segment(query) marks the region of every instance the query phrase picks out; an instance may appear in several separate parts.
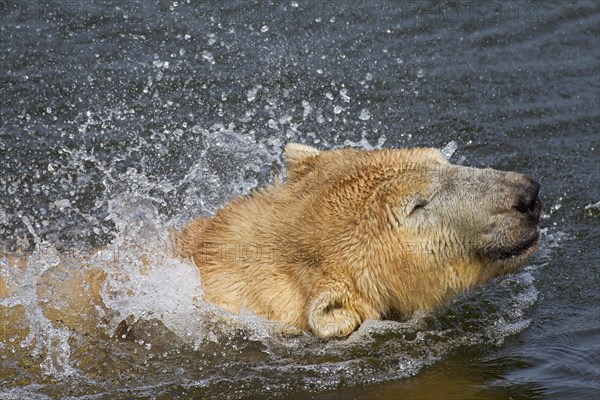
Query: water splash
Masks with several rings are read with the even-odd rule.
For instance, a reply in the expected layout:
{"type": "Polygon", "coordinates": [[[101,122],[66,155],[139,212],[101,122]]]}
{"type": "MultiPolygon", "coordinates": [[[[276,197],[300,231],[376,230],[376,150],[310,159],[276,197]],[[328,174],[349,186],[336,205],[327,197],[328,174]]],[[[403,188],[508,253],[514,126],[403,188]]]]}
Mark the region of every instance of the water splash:
{"type": "MultiPolygon", "coordinates": [[[[39,237],[32,223],[25,221],[37,247],[24,272],[16,272],[3,260],[0,269],[3,279],[19,290],[0,300],[2,306],[24,305],[31,332],[24,342],[24,348],[34,348],[41,358],[40,369],[64,382],[69,379],[84,380],[89,387],[78,393],[113,393],[128,389],[132,393],[165,394],[173,383],[167,376],[181,376],[183,386],[207,396],[224,390],[223,381],[233,393],[249,387],[254,394],[273,395],[286,393],[291,379],[306,390],[323,390],[345,385],[358,385],[394,380],[415,375],[425,366],[435,363],[459,348],[482,344],[499,345],[505,338],[526,328],[529,323],[526,313],[537,297],[533,275],[527,270],[456,301],[435,315],[416,315],[408,321],[367,321],[348,338],[324,343],[312,336],[280,323],[265,320],[247,311],[236,316],[203,302],[200,277],[195,265],[172,256],[169,232],[195,216],[211,214],[231,197],[248,193],[281,171],[283,165],[281,128],[290,122],[284,115],[277,118],[277,133],[260,139],[237,131],[235,127],[216,124],[207,128],[197,125],[191,127],[200,138],[198,156],[177,181],[149,176],[142,168],[120,169],[117,160],[104,161],[84,150],[71,150],[68,156],[77,163],[93,163],[102,173],[107,214],[104,218],[111,221],[113,238],[104,249],[89,256],[88,264],[107,275],[99,293],[106,309],[100,313],[107,322],[96,327],[105,335],[98,346],[79,333],[53,326],[39,306],[35,286],[45,271],[66,260],[59,251],[39,237]],[[109,380],[110,372],[92,360],[81,361],[81,350],[109,348],[115,362],[120,362],[126,382],[104,391],[92,377],[109,380]],[[181,200],[177,214],[166,214],[160,210],[169,207],[166,195],[171,193],[181,200]],[[154,369],[155,375],[142,371],[139,366],[154,369]]],[[[381,134],[374,145],[363,133],[358,141],[345,140],[342,145],[368,149],[381,148],[387,141],[381,134]]],[[[67,210],[78,207],[67,199],[56,199],[55,206],[67,210]]],[[[12,395],[9,389],[0,393],[4,398],[12,395]]],[[[454,151],[457,144],[451,142],[447,147],[454,151]]],[[[290,130],[290,142],[298,137],[290,130]]],[[[141,140],[134,146],[145,146],[141,140]]]]}
{"type": "Polygon", "coordinates": [[[455,141],[450,141],[442,150],[441,148],[441,152],[447,160],[451,160],[450,159],[453,155],[457,149],[458,145],[455,141]]]}
{"type": "MultiPolygon", "coordinates": [[[[29,325],[26,337],[19,343],[19,347],[25,351],[31,351],[31,357],[36,358],[42,356],[42,360],[39,365],[42,374],[55,377],[70,376],[76,374],[76,370],[73,366],[70,357],[70,346],[68,342],[71,336],[68,330],[57,327],[45,316],[38,296],[37,285],[41,280],[43,274],[50,268],[59,264],[61,260],[58,251],[50,243],[42,241],[27,218],[23,216],[23,221],[34,238],[35,251],[27,257],[17,255],[16,259],[10,260],[5,254],[0,260],[0,275],[7,278],[9,295],[5,297],[0,297],[0,306],[9,308],[14,307],[23,307],[25,311],[25,318],[29,325]],[[25,259],[27,264],[23,265],[25,259]]],[[[4,343],[0,343],[0,348],[6,347],[4,343]]]]}

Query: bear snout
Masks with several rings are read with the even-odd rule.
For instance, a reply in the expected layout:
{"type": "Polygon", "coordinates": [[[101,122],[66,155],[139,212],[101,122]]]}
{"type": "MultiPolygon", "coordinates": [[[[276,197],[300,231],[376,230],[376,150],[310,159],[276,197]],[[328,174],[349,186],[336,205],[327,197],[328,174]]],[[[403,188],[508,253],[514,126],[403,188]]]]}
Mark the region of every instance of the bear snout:
{"type": "Polygon", "coordinates": [[[540,218],[541,208],[541,200],[539,196],[539,192],[541,185],[537,182],[533,180],[529,179],[529,184],[525,190],[519,195],[518,201],[514,208],[521,213],[525,214],[528,218],[532,219],[538,222],[540,218]]]}

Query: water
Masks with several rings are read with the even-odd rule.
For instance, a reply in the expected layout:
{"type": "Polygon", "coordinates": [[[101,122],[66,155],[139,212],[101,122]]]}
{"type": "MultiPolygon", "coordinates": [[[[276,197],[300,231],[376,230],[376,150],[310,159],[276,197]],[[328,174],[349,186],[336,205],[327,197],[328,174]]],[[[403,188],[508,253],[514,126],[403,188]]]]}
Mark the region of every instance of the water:
{"type": "Polygon", "coordinates": [[[600,387],[599,245],[600,10],[596,1],[550,2],[412,2],[354,1],[184,2],[4,2],[0,3],[0,242],[4,252],[26,251],[32,255],[25,266],[17,259],[0,259],[0,315],[3,321],[0,345],[0,398],[226,398],[302,397],[333,398],[598,398],[600,387]],[[416,315],[408,321],[369,321],[347,339],[323,343],[309,335],[286,331],[249,313],[231,316],[203,302],[198,274],[192,265],[168,255],[168,232],[195,216],[211,214],[226,201],[272,181],[283,169],[282,147],[291,140],[327,148],[350,146],[362,148],[430,146],[442,149],[451,162],[525,172],[541,182],[544,206],[542,247],[522,271],[460,298],[434,315],[416,315]],[[67,314],[62,325],[52,324],[43,309],[62,294],[81,290],[97,294],[99,300],[77,315],[83,323],[74,330],[67,314]],[[35,286],[50,279],[54,292],[42,293],[35,286]],[[107,275],[101,288],[90,284],[95,273],[107,275]]]}

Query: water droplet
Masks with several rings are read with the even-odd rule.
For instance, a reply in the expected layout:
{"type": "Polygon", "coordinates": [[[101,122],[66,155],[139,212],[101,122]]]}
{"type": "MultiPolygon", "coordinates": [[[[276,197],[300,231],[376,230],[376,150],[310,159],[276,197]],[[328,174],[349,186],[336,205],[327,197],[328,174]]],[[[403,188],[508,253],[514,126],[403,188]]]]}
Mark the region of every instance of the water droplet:
{"type": "Polygon", "coordinates": [[[450,159],[456,150],[457,148],[457,143],[454,141],[450,141],[441,151],[441,152],[444,156],[446,159],[450,159]]]}
{"type": "Polygon", "coordinates": [[[255,86],[249,90],[248,89],[247,96],[247,100],[250,102],[254,101],[258,92],[262,87],[261,85],[256,85],[258,86],[255,86]]]}
{"type": "Polygon", "coordinates": [[[359,118],[361,120],[365,121],[370,120],[371,116],[368,110],[363,108],[360,113],[359,118]]]}
{"type": "Polygon", "coordinates": [[[312,112],[312,107],[308,101],[304,100],[302,100],[303,112],[303,119],[306,119],[312,112]]]}
{"type": "Polygon", "coordinates": [[[54,204],[58,209],[62,211],[63,210],[66,208],[71,206],[70,201],[67,199],[62,199],[54,202],[54,204]]]}
{"type": "Polygon", "coordinates": [[[214,63],[214,59],[213,55],[209,52],[208,51],[204,51],[202,55],[203,59],[204,59],[211,63],[214,63]]]}
{"type": "Polygon", "coordinates": [[[341,89],[340,92],[339,91],[341,97],[344,102],[348,102],[350,101],[350,97],[347,94],[347,89],[341,89]]]}

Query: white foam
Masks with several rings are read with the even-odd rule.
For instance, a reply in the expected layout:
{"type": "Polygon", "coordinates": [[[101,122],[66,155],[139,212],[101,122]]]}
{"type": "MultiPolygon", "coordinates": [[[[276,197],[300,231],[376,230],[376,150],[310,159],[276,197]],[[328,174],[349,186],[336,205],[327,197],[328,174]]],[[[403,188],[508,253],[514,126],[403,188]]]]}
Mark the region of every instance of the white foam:
{"type": "MultiPolygon", "coordinates": [[[[117,312],[112,325],[113,329],[121,321],[133,317],[134,320],[145,319],[149,320],[156,318],[163,322],[165,326],[182,338],[189,338],[195,329],[195,325],[202,325],[201,312],[198,306],[198,300],[202,293],[199,275],[197,268],[188,262],[164,256],[154,256],[146,251],[133,255],[127,250],[128,255],[121,259],[124,273],[112,273],[106,281],[102,289],[101,295],[105,305],[117,312]]],[[[119,250],[119,254],[123,254],[123,250],[119,250]]]]}

